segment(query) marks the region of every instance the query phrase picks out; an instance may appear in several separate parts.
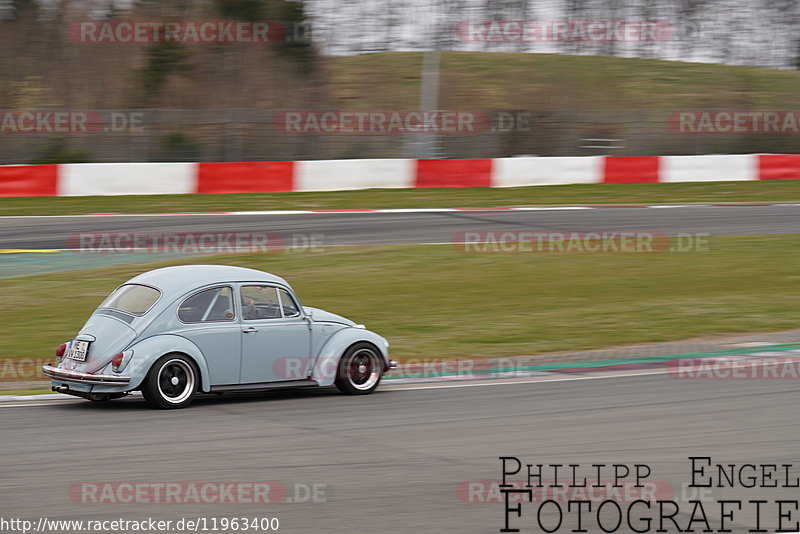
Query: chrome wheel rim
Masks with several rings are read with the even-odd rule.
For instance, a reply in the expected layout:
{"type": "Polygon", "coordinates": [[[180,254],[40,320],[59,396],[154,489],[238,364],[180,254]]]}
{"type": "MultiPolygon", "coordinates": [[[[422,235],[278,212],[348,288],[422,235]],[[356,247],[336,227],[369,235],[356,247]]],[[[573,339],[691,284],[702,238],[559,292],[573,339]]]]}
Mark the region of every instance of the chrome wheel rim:
{"type": "Polygon", "coordinates": [[[161,367],[158,372],[158,378],[157,382],[160,395],[167,402],[174,404],[180,404],[190,397],[194,391],[195,385],[195,375],[193,367],[185,361],[178,358],[167,360],[161,367]]]}
{"type": "Polygon", "coordinates": [[[349,383],[356,389],[362,391],[371,389],[378,381],[380,377],[380,370],[377,361],[377,357],[372,350],[365,348],[357,351],[351,356],[347,366],[347,375],[349,383]]]}

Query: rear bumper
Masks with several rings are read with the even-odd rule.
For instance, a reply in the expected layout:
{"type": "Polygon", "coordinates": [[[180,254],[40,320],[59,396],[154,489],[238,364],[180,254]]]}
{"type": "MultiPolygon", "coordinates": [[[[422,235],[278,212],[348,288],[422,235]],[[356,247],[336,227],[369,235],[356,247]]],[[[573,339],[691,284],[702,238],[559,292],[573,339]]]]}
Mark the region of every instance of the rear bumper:
{"type": "Polygon", "coordinates": [[[51,379],[93,385],[123,386],[130,384],[130,377],[124,376],[120,376],[93,374],[85,373],[58,368],[45,364],[42,368],[43,375],[51,379]]]}
{"type": "Polygon", "coordinates": [[[398,362],[394,360],[389,360],[388,363],[387,369],[389,370],[396,369],[398,365],[398,362]]]}

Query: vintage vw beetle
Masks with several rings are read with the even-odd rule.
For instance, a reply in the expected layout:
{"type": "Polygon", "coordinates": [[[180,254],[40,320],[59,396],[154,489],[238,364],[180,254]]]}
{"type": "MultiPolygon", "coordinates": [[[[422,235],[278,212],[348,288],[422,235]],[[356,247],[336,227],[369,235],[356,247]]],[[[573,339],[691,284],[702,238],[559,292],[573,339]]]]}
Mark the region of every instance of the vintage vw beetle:
{"type": "Polygon", "coordinates": [[[158,408],[180,408],[188,405],[197,392],[216,393],[225,391],[295,386],[337,386],[343,393],[357,395],[370,393],[376,389],[384,372],[396,365],[388,356],[388,343],[384,338],[345,318],[317,309],[301,306],[290,285],[278,276],[247,268],[216,265],[193,265],[162,268],[138,275],[119,287],[101,303],[74,339],[56,348],[57,365],[43,365],[43,374],[52,379],[52,390],[99,401],[120,397],[139,389],[148,405],[158,408]]]}

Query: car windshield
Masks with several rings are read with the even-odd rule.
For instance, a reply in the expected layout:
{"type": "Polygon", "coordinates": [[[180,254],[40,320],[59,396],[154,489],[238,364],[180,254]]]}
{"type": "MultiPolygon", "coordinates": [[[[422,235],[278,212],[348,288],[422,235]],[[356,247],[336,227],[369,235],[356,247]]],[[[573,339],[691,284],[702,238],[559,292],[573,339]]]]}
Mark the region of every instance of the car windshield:
{"type": "Polygon", "coordinates": [[[102,308],[109,308],[135,315],[140,316],[145,314],[159,298],[161,294],[159,290],[151,287],[135,284],[127,284],[120,287],[107,297],[99,307],[102,308]]]}

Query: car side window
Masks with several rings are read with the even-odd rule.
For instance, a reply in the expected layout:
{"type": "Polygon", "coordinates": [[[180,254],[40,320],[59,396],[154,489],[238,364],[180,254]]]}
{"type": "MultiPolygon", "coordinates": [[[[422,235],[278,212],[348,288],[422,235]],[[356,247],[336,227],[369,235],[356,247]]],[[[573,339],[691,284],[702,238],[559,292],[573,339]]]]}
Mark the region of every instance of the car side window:
{"type": "Polygon", "coordinates": [[[278,292],[284,317],[294,317],[299,315],[299,310],[293,298],[289,293],[289,292],[283,289],[279,289],[278,292]]]}
{"type": "Polygon", "coordinates": [[[229,286],[224,286],[201,291],[189,297],[182,302],[178,309],[178,316],[181,321],[185,323],[232,321],[235,317],[232,295],[232,290],[229,286]]]}
{"type": "Polygon", "coordinates": [[[240,288],[243,318],[246,320],[282,318],[279,297],[278,299],[277,289],[273,287],[260,285],[247,285],[240,288]]]}

